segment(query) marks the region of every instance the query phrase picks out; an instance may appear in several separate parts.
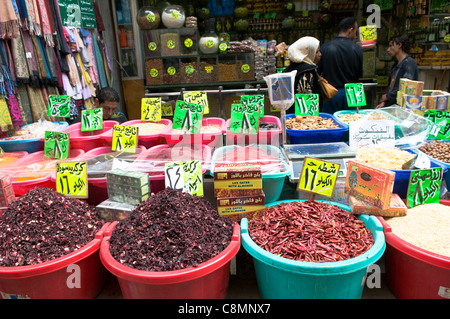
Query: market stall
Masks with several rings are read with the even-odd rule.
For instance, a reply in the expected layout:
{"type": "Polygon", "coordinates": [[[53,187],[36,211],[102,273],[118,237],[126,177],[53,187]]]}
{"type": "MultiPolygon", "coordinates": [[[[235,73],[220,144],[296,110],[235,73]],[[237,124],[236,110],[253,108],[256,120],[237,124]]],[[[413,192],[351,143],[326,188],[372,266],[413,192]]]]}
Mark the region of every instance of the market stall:
{"type": "MultiPolygon", "coordinates": [[[[267,15],[257,11],[274,4],[250,0],[228,14],[218,14],[217,4],[198,10],[167,4],[157,7],[137,6],[137,2],[114,1],[119,49],[124,74],[139,78],[144,69],[146,85],[151,92],[141,94],[128,90],[139,102],[126,102],[138,116],[123,123],[105,120],[93,112],[84,113],[79,123],[58,122],[55,115],[39,136],[26,137],[36,148],[17,149],[22,142],[20,130],[0,142],[13,147],[0,154],[0,163],[0,297],[5,298],[97,298],[104,288],[106,277],[113,277],[118,284],[117,293],[121,298],[218,299],[229,297],[229,284],[235,274],[251,268],[256,280],[255,286],[260,298],[283,299],[360,299],[367,289],[368,272],[380,263],[387,265],[383,273],[375,271],[374,276],[383,276],[388,290],[397,298],[450,298],[449,205],[449,93],[442,90],[424,90],[424,82],[401,79],[398,104],[378,110],[366,94],[373,88],[372,83],[349,83],[346,97],[351,110],[327,114],[319,111],[318,96],[295,94],[293,73],[276,72],[281,54],[276,55],[275,42],[248,41],[243,29],[229,38],[217,35],[218,30],[224,31],[234,13],[234,28],[274,31],[291,35],[289,15],[296,13],[285,3],[283,14],[267,15]],[[66,285],[66,269],[75,263],[81,267],[82,280],[66,285]],[[274,56],[263,61],[258,49],[274,56]],[[251,8],[252,20],[243,19],[250,12],[236,9],[251,8]],[[73,289],[79,283],[84,289],[73,289]]],[[[308,15],[303,15],[302,25],[301,30],[310,23],[308,15]]],[[[339,4],[353,10],[353,2],[339,4]]]]}

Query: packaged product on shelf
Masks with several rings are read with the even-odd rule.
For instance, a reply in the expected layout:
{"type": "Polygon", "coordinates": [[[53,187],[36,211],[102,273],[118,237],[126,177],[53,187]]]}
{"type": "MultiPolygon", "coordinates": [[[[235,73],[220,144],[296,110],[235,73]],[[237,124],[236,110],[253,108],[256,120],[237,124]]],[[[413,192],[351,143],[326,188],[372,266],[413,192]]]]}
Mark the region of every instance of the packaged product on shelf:
{"type": "Polygon", "coordinates": [[[234,55],[223,55],[219,56],[219,81],[221,82],[232,81],[236,81],[237,79],[236,63],[236,59],[234,55]]]}
{"type": "Polygon", "coordinates": [[[213,59],[207,58],[202,58],[200,62],[199,71],[199,78],[200,82],[205,83],[213,82],[217,82],[219,77],[219,70],[214,57],[213,59]]]}
{"type": "Polygon", "coordinates": [[[119,169],[115,169],[107,173],[107,186],[109,199],[113,201],[122,202],[132,205],[136,205],[147,199],[150,193],[149,178],[148,173],[129,171],[119,169]]]}
{"type": "Polygon", "coordinates": [[[165,57],[166,56],[172,56],[179,55],[180,53],[180,41],[178,32],[170,31],[171,32],[160,33],[161,49],[161,55],[165,57]]]}
{"type": "Polygon", "coordinates": [[[176,84],[180,83],[181,79],[181,75],[179,62],[177,59],[173,58],[168,58],[163,60],[163,76],[164,84],[176,84]]]}
{"type": "Polygon", "coordinates": [[[351,206],[353,214],[363,214],[381,216],[388,217],[401,216],[405,216],[407,213],[407,206],[399,196],[398,194],[393,193],[390,202],[389,208],[385,209],[380,209],[374,206],[372,206],[363,201],[356,198],[357,197],[350,196],[348,200],[350,206],[351,206]]]}
{"type": "Polygon", "coordinates": [[[126,203],[114,201],[107,199],[96,206],[96,210],[101,218],[107,221],[119,221],[123,220],[128,217],[130,213],[131,213],[135,206],[126,203]]]}
{"type": "Polygon", "coordinates": [[[184,83],[198,83],[199,79],[197,58],[183,58],[185,59],[181,59],[181,82],[184,83]]]}
{"type": "Polygon", "coordinates": [[[163,84],[163,60],[161,59],[150,59],[145,62],[146,82],[147,85],[158,85],[163,84]]]}
{"type": "Polygon", "coordinates": [[[350,197],[354,197],[380,209],[387,210],[390,206],[395,177],[395,172],[386,169],[382,169],[370,164],[367,164],[359,160],[349,160],[347,166],[347,173],[345,189],[350,201],[350,197]]]}
{"type": "Polygon", "coordinates": [[[142,31],[143,41],[144,53],[146,57],[157,57],[161,55],[161,44],[158,30],[144,30],[142,31]]]}
{"type": "Polygon", "coordinates": [[[181,51],[180,49],[181,54],[194,54],[197,52],[198,40],[197,29],[192,29],[186,28],[180,30],[180,43],[181,51]]]}

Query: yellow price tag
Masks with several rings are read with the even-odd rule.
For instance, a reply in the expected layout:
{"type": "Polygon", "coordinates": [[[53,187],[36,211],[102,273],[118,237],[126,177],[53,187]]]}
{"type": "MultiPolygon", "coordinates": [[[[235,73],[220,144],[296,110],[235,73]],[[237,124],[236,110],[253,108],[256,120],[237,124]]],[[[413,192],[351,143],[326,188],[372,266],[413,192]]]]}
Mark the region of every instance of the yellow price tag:
{"type": "Polygon", "coordinates": [[[122,151],[132,153],[136,153],[138,145],[138,126],[132,126],[114,125],[113,129],[112,146],[112,151],[122,151]]]}
{"type": "Polygon", "coordinates": [[[376,41],[377,39],[377,31],[376,26],[361,26],[359,29],[360,40],[361,42],[366,41],[376,41]]]}
{"type": "Polygon", "coordinates": [[[321,160],[309,157],[305,157],[302,169],[302,171],[297,188],[297,190],[301,190],[329,197],[331,197],[334,189],[339,171],[340,165],[336,163],[321,160]]]}
{"type": "Polygon", "coordinates": [[[179,189],[190,194],[202,197],[204,195],[203,188],[203,174],[202,169],[201,162],[197,160],[192,161],[180,162],[165,163],[165,186],[175,189],[179,189]]]}
{"type": "Polygon", "coordinates": [[[162,111],[162,115],[165,116],[171,116],[175,115],[173,113],[173,109],[171,104],[167,103],[162,103],[162,107],[161,105],[162,111]]]}
{"type": "Polygon", "coordinates": [[[141,121],[146,121],[157,122],[161,121],[162,115],[161,98],[159,97],[155,97],[157,98],[142,98],[141,101],[141,121]]]}
{"type": "Polygon", "coordinates": [[[195,92],[187,92],[183,94],[183,100],[188,103],[191,103],[203,105],[204,110],[202,114],[209,114],[209,108],[207,94],[205,91],[197,91],[195,92]]]}
{"type": "Polygon", "coordinates": [[[69,197],[78,198],[88,198],[87,166],[87,162],[56,162],[56,190],[60,193],[69,197]]]}

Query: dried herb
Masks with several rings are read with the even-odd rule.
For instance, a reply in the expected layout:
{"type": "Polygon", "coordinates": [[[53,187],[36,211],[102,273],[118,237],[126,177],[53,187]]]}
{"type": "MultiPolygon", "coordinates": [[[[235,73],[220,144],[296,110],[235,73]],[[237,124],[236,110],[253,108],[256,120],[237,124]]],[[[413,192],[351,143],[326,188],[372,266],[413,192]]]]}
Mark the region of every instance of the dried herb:
{"type": "Polygon", "coordinates": [[[266,213],[261,218],[249,220],[249,234],[256,244],[269,252],[283,257],[300,261],[313,262],[331,262],[345,260],[359,256],[368,250],[374,243],[373,236],[362,221],[347,211],[338,207],[338,206],[312,200],[281,203],[271,207],[266,207],[266,213]]]}
{"type": "Polygon", "coordinates": [[[153,271],[169,271],[195,266],[214,257],[224,250],[230,244],[234,223],[230,220],[220,216],[212,204],[205,199],[175,190],[168,188],[155,194],[135,208],[128,218],[118,223],[111,235],[110,242],[110,254],[119,262],[135,269],[153,271]]]}
{"type": "Polygon", "coordinates": [[[104,223],[98,216],[94,207],[89,206],[86,202],[77,199],[69,198],[49,188],[34,188],[10,204],[5,212],[0,217],[0,266],[23,266],[37,264],[64,256],[82,247],[94,239],[95,235],[104,223]]]}

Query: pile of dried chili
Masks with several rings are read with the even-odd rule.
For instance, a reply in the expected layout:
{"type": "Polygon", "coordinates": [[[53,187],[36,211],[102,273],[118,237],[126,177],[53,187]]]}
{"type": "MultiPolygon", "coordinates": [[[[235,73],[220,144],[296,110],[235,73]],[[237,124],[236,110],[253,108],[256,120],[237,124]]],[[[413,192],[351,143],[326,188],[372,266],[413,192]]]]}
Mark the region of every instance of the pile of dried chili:
{"type": "Polygon", "coordinates": [[[257,245],[269,252],[279,256],[295,260],[309,262],[332,262],[346,260],[359,256],[373,246],[374,240],[372,234],[361,220],[347,211],[335,205],[309,200],[303,201],[286,202],[270,207],[266,207],[266,212],[261,218],[249,220],[248,230],[251,238],[257,245]]]}
{"type": "Polygon", "coordinates": [[[26,266],[44,262],[64,256],[84,246],[94,239],[95,235],[103,224],[103,220],[98,217],[94,207],[90,206],[85,202],[77,199],[69,198],[49,188],[34,188],[10,204],[7,209],[0,217],[0,266],[26,266]]]}
{"type": "Polygon", "coordinates": [[[214,206],[205,199],[172,189],[167,188],[150,196],[147,200],[136,206],[128,218],[118,223],[111,234],[110,243],[110,252],[113,258],[123,264],[139,270],[156,271],[169,271],[187,268],[207,261],[219,254],[230,244],[235,223],[229,219],[219,215],[214,206]]]}

